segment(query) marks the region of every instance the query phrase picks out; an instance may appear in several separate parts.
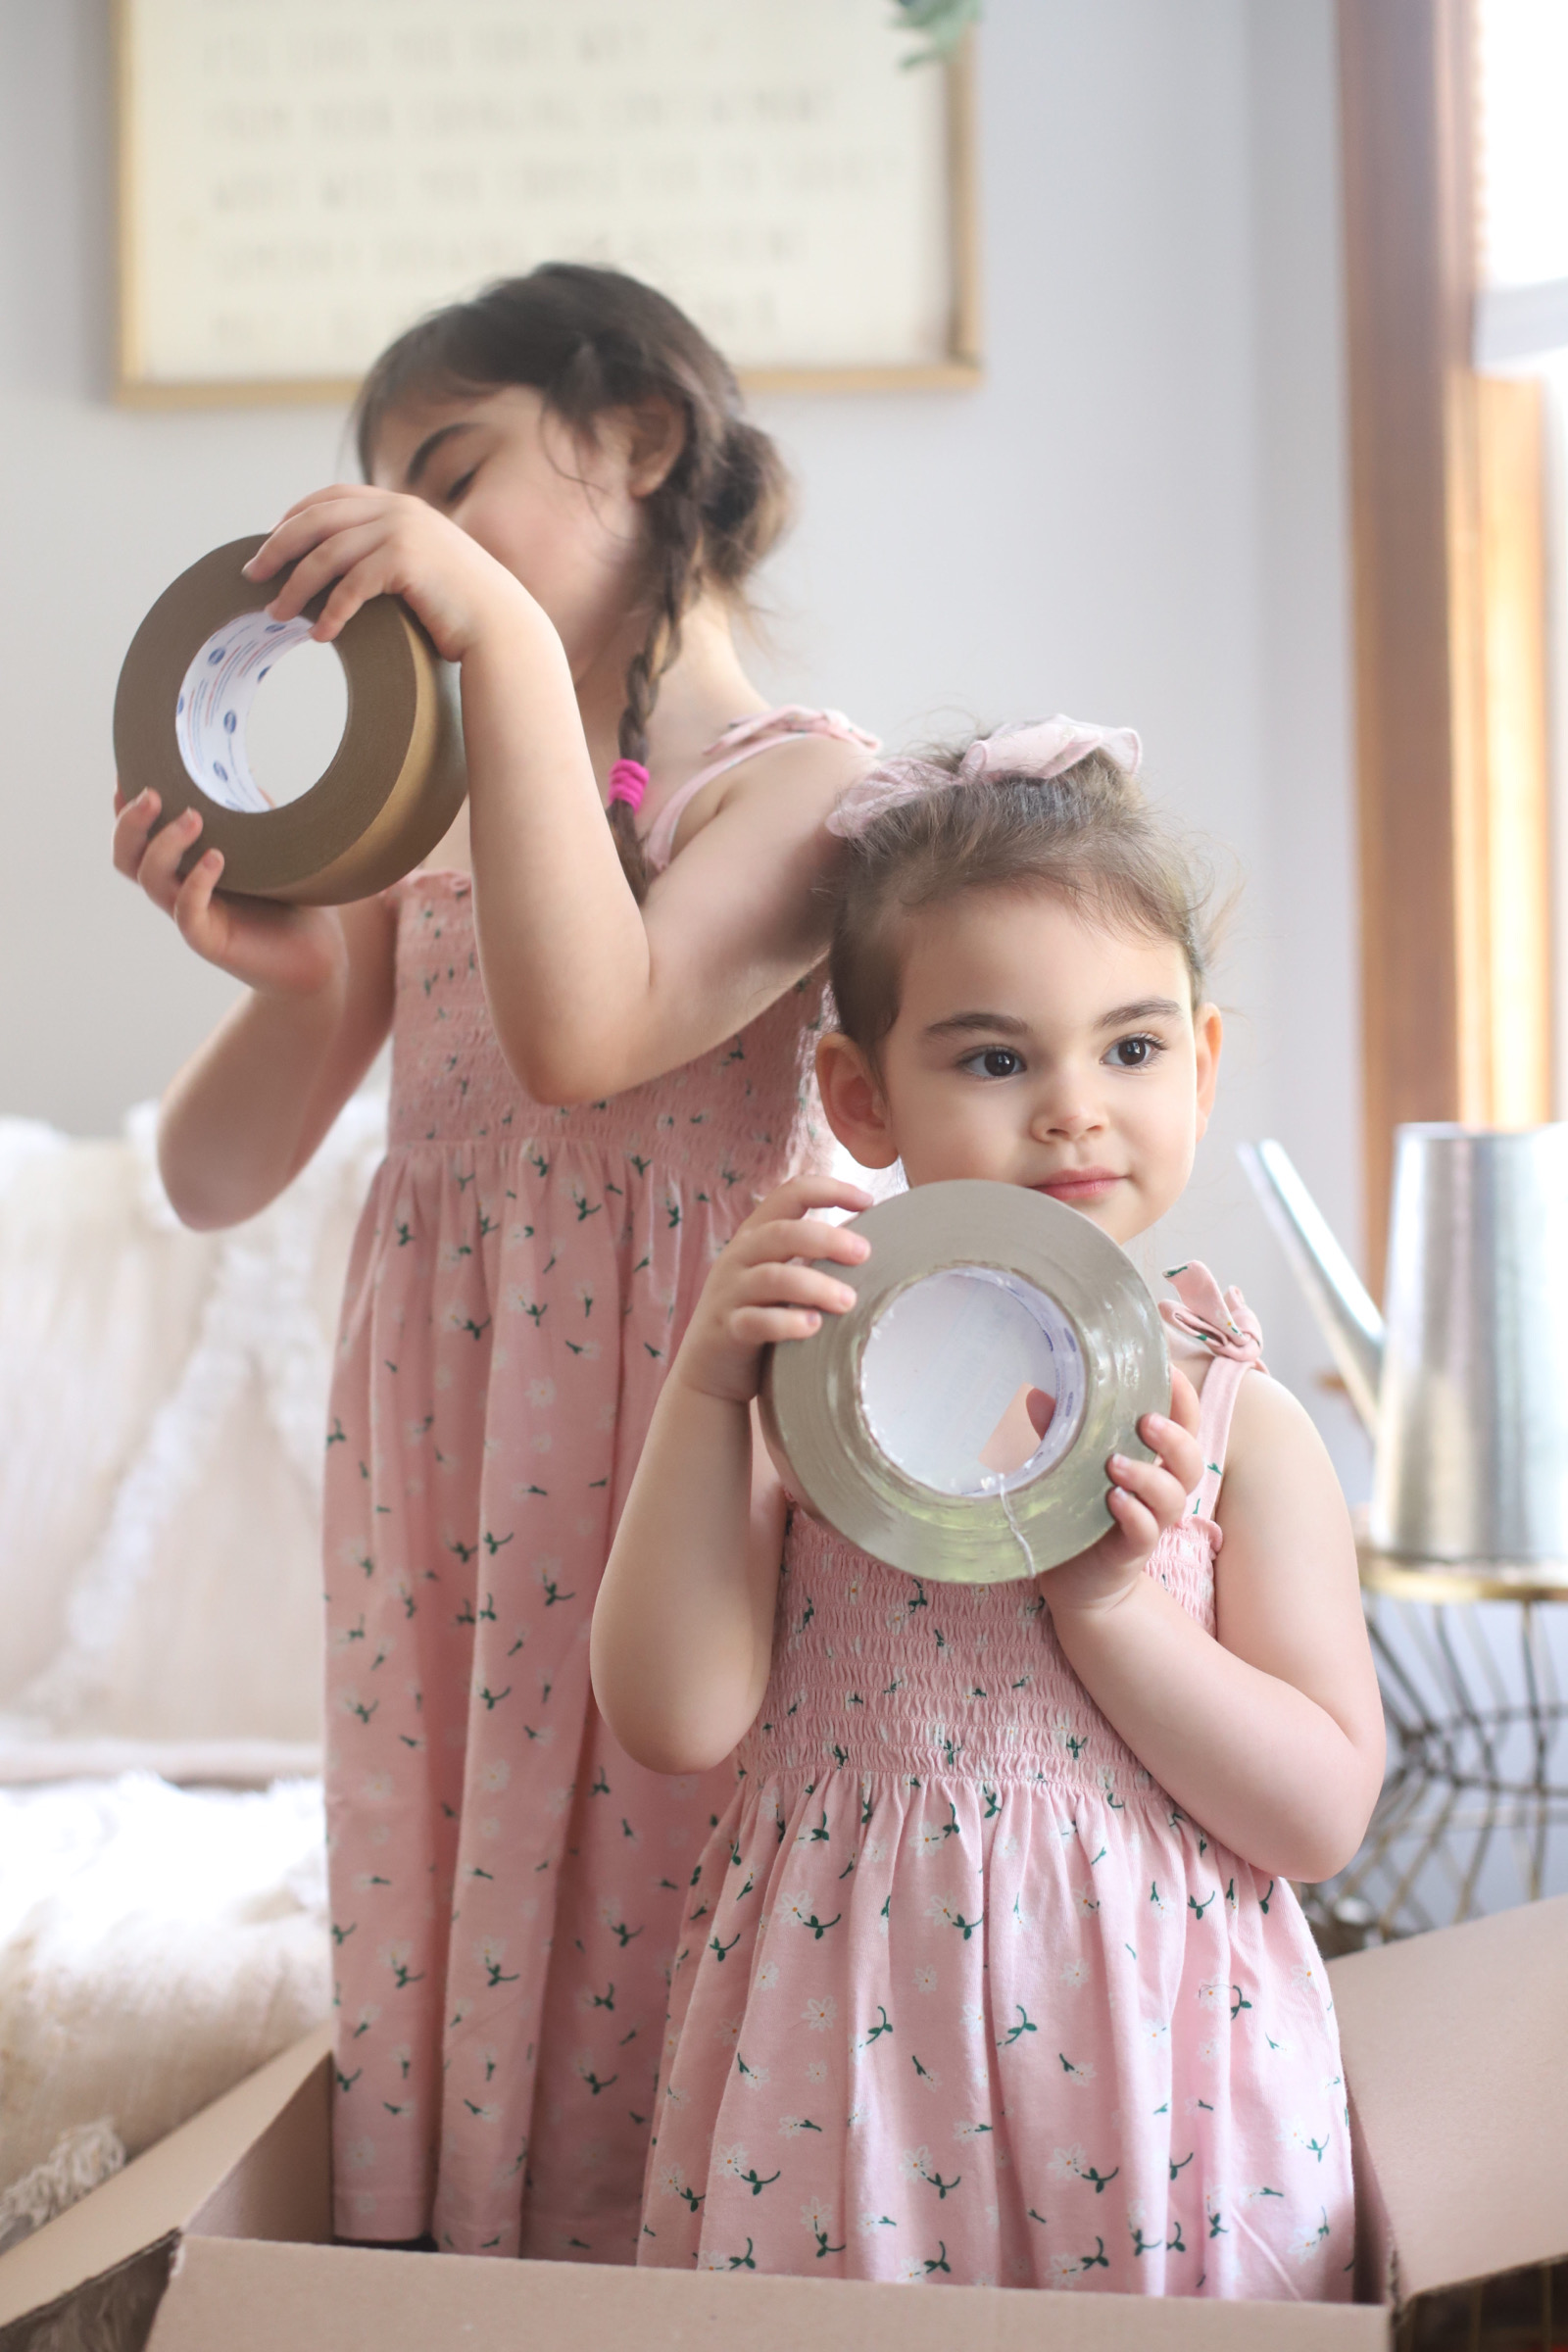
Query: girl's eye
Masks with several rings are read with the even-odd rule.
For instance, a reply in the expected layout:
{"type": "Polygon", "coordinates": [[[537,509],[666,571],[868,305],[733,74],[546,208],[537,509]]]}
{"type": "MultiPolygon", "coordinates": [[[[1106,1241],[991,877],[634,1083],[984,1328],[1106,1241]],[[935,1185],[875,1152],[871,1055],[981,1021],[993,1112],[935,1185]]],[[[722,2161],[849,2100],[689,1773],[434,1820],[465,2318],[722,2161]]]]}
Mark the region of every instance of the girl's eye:
{"type": "Polygon", "coordinates": [[[444,494],[442,503],[449,507],[459,504],[474,480],[478,468],[476,465],[454,482],[444,494]]]}
{"type": "Polygon", "coordinates": [[[1163,1050],[1159,1039],[1142,1034],[1118,1040],[1111,1050],[1109,1057],[1114,1066],[1126,1069],[1148,1068],[1163,1050]]]}
{"type": "Polygon", "coordinates": [[[1009,1047],[991,1047],[967,1057],[960,1066],[966,1070],[991,1079],[1007,1079],[1020,1073],[1024,1066],[1021,1055],[1009,1047]]]}

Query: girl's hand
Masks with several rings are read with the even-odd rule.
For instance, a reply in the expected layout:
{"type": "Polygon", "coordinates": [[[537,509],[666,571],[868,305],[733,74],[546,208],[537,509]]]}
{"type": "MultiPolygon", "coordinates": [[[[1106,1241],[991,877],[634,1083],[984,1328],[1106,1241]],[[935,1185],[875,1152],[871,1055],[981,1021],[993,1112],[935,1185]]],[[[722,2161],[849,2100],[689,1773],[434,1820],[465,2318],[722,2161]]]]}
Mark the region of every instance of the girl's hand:
{"type": "Polygon", "coordinates": [[[763,1349],[770,1344],[808,1338],[819,1328],[823,1313],[841,1314],[856,1303],[857,1292],[806,1261],[825,1258],[858,1265],[868,1255],[870,1246],[859,1234],[808,1214],[813,1208],[842,1207],[859,1211],[871,1206],[870,1197],[858,1188],[828,1177],[799,1176],[772,1193],[743,1224],[711,1268],[677,1358],[673,1376],[690,1390],[729,1402],[748,1403],[760,1393],[763,1349]]]}
{"type": "Polygon", "coordinates": [[[460,662],[497,619],[525,611],[543,619],[539,609],[514,576],[452,521],[413,495],[362,485],[338,484],[297,502],[244,568],[247,578],[265,582],[290,564],[294,567],[267,609],[275,620],[293,619],[318,593],[332,588],[312,636],[329,643],[363,605],[380,594],[400,595],[418,615],[445,661],[460,662]]]}
{"type": "Polygon", "coordinates": [[[150,789],[128,804],[117,786],[113,858],[118,871],[139,885],[156,906],[172,918],[186,943],[201,956],[262,995],[306,998],[342,983],[348,956],[341,922],[332,910],[218,894],[224,860],[220,850],[207,850],[181,881],[178,866],[202,832],[200,811],[189,808],[153,833],[162,807],[158,794],[150,789]]]}
{"type": "Polygon", "coordinates": [[[1040,1585],[1055,1618],[1062,1611],[1097,1611],[1112,1607],[1140,1583],[1147,1563],[1162,1535],[1184,1518],[1187,1498],[1202,1477],[1203,1461],[1197,1438],[1200,1411],[1198,1394],[1184,1372],[1173,1366],[1170,1417],[1149,1413],[1137,1424],[1139,1436],[1157,1457],[1152,1462],[1139,1462],[1118,1453],[1109,1457],[1105,1468],[1112,1483],[1106,1499],[1116,1525],[1088,1549],[1039,1578],[1040,1585]]]}

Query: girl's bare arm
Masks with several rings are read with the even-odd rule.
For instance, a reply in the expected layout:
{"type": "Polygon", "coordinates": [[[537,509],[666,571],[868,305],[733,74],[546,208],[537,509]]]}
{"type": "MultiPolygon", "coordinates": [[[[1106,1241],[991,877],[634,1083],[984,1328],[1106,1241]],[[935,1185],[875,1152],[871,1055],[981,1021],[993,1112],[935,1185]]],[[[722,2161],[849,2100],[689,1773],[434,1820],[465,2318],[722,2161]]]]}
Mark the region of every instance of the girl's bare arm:
{"type": "Polygon", "coordinates": [[[1147,1769],[1198,1824],[1255,1867],[1281,1877],[1317,1881],[1346,1866],[1360,1841],[1383,1777],[1385,1754],[1382,1710],[1359,1600],[1353,1537],[1332,1465],[1307,1415],[1290,1394],[1256,1373],[1241,1384],[1218,1516],[1225,1537],[1216,1563],[1217,1641],[1147,1573],[1107,1592],[1075,1576],[1076,1562],[1041,1580],[1061,1646],[1095,1702],[1147,1769]]]}
{"type": "Polygon", "coordinates": [[[253,990],[230,1011],[172,1081],[161,1103],[158,1133],[159,1163],[166,1190],[181,1221],[197,1230],[224,1227],[258,1214],[302,1171],[372,1063],[388,1032],[392,1012],[394,916],[380,900],[371,900],[336,910],[343,941],[342,963],[331,978],[311,995],[269,996],[253,990]]]}
{"type": "Polygon", "coordinates": [[[785,1513],[784,1494],[752,1424],[765,1348],[810,1336],[824,1312],[845,1312],[856,1294],[807,1259],[858,1263],[867,1252],[861,1236],[808,1215],[810,1208],[867,1206],[866,1195],[828,1177],[797,1177],[778,1190],[744,1223],[712,1268],[655,1412],[598,1595],[592,1627],[591,1668],[596,1698],[616,1737],[634,1757],[654,1770],[676,1773],[708,1769],[728,1754],[754,1719],[767,1683],[785,1513]]]}
{"type": "Polygon", "coordinates": [[[246,568],[257,579],[293,565],[270,612],[291,618],[321,590],[330,591],[315,633],[327,642],[366,600],[380,593],[401,594],[420,616],[444,658],[461,664],[478,940],[488,1004],[508,1062],[530,1095],[556,1104],[602,1099],[679,1066],[740,1029],[822,957],[829,925],[815,889],[840,853],[823,823],[840,792],[865,768],[867,754],[852,745],[817,737],[774,748],[739,768],[712,814],[639,908],[627,887],[601,804],[567,659],[549,616],[512,574],[449,519],[413,495],[341,484],[294,508],[246,568]]]}
{"type": "Polygon", "coordinates": [[[156,831],[162,806],[151,790],[127,803],[117,789],[113,861],[173,922],[192,951],[246,985],[249,992],[174,1078],[161,1104],[158,1156],[167,1192],[181,1221],[201,1230],[235,1224],[265,1208],[307,1162],[380,1049],[391,1021],[395,917],[378,899],[336,909],[294,906],[221,893],[221,853],[205,851],[182,878],[178,868],[199,843],[202,819],[190,808],[156,831]]]}
{"type": "Polygon", "coordinates": [[[656,1772],[704,1771],[724,1759],[749,1728],[766,1688],[785,1514],[784,1494],[763,1446],[755,1443],[750,1407],[703,1394],[672,1374],[660,1397],[598,1596],[592,1627],[591,1667],[596,1699],[616,1738],[635,1759],[656,1772]]]}
{"type": "Polygon", "coordinates": [[[465,726],[470,763],[476,923],[488,1001],[508,1061],[531,1093],[552,1103],[593,1100],[639,1085],[701,1054],[744,1027],[822,958],[829,939],[823,885],[841,851],[824,824],[839,794],[863,770],[866,756],[852,745],[814,737],[771,748],[737,769],[718,808],[637,906],[620,870],[575,714],[566,709],[564,660],[557,689],[558,724],[546,729],[515,683],[515,666],[487,649],[464,666],[465,726]]]}

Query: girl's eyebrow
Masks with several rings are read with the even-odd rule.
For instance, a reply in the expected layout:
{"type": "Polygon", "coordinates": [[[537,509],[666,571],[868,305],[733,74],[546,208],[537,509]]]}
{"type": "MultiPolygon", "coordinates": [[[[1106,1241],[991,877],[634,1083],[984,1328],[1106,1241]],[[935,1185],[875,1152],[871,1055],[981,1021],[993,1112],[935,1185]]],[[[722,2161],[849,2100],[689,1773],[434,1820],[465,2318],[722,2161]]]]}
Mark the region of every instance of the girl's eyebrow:
{"type": "Polygon", "coordinates": [[[1020,1036],[1029,1034],[1029,1024],[1019,1017],[987,1010],[976,1009],[957,1013],[928,1025],[923,1034],[929,1038],[982,1032],[1020,1036]]]}
{"type": "Polygon", "coordinates": [[[477,419],[459,419],[439,427],[425,438],[415,451],[405,471],[405,487],[410,490],[416,487],[429,460],[442,445],[455,436],[477,429],[477,419]]]}
{"type": "Polygon", "coordinates": [[[1102,1016],[1097,1025],[1103,1029],[1154,1018],[1181,1018],[1184,1009],[1176,1001],[1164,998],[1151,998],[1120,1006],[1102,1016]]]}

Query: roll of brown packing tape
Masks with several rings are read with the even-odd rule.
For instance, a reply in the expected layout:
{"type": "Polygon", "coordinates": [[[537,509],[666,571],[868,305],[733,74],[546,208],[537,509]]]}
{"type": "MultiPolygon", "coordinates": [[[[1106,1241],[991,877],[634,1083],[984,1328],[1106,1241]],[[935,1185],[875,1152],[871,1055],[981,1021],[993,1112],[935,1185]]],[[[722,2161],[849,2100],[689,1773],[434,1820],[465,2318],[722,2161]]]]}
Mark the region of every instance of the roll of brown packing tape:
{"type": "Polygon", "coordinates": [[[276,623],[265,613],[281,581],[250,582],[240,568],[264,543],[259,535],[221,546],[180,575],[157,601],[136,632],[121,671],[115,706],[114,739],[121,788],[128,800],[150,785],[161,796],[164,822],[193,806],[205,820],[192,858],[213,846],[224,853],[223,891],[308,904],[336,905],[370,896],[410,871],[434,849],[457,815],[466,790],[456,676],[402,600],[382,595],[361,608],[334,642],[347,686],[347,718],[336,755],[315,784],[290,803],[273,807],[251,776],[245,746],[246,719],[257,686],[276,661],[309,636],[316,606],[295,622],[276,623]]]}
{"type": "Polygon", "coordinates": [[[1112,1450],[1149,1458],[1136,1427],[1145,1413],[1169,1411],[1170,1376],[1161,1321],[1145,1282],[1122,1250],[1084,1215],[1021,1187],[958,1180],[901,1194],[852,1221],[873,1246],[862,1265],[825,1268],[858,1292],[857,1305],[805,1341],[777,1346],[769,1356],[760,1403],[765,1434],[787,1487],[812,1513],[875,1558],[928,1580],[961,1583],[1000,1583],[1042,1572],[1077,1554],[1110,1527],[1105,1461],[1112,1450]]]}

